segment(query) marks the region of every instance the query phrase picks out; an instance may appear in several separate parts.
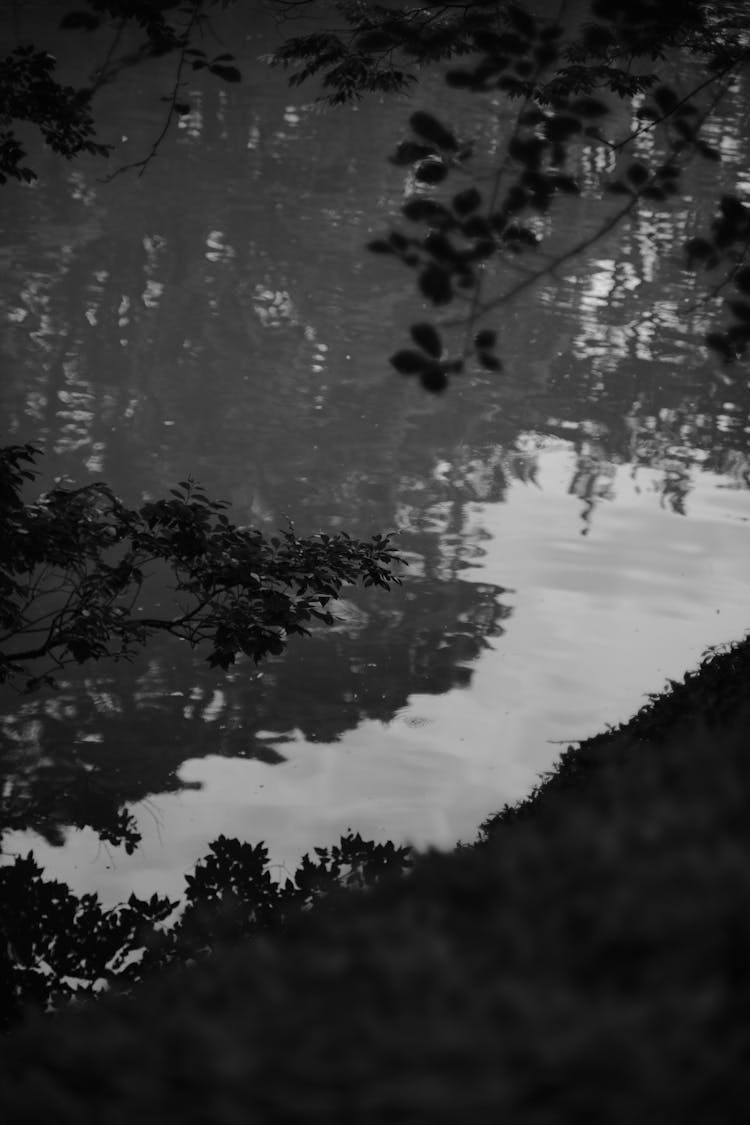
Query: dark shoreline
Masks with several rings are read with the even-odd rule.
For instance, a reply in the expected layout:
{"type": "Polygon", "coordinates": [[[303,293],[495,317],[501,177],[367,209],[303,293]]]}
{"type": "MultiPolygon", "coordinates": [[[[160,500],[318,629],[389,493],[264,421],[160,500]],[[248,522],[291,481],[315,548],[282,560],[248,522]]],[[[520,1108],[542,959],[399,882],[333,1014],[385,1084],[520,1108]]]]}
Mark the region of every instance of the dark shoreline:
{"type": "Polygon", "coordinates": [[[650,701],[631,721],[568,750],[529,798],[485,821],[477,843],[419,856],[410,875],[385,879],[370,891],[333,893],[325,908],[295,918],[284,933],[220,951],[188,974],[169,973],[140,987],[134,999],[108,999],[57,1016],[37,1017],[5,1040],[0,1069],[0,1112],[6,1125],[54,1118],[58,1122],[235,1125],[239,1122],[450,1123],[488,1119],[544,1125],[591,1122],[731,1123],[742,1120],[750,1090],[750,729],[750,636],[737,644],[710,653],[699,668],[650,701]]]}

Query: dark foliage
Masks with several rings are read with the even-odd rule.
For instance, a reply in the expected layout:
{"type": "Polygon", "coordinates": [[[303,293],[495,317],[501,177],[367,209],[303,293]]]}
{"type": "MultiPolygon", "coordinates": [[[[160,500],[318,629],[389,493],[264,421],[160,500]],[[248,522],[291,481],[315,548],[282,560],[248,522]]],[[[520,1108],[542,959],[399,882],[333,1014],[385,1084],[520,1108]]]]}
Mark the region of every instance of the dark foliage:
{"type": "Polygon", "coordinates": [[[6,1031],[34,1012],[60,1011],[69,1003],[114,992],[131,992],[135,985],[168,968],[187,968],[230,942],[283,933],[290,919],[300,912],[336,910],[336,891],[373,888],[385,875],[400,875],[411,863],[410,848],[371,842],[351,833],[331,848],[316,848],[314,858],[305,855],[294,876],[279,883],[270,873],[268,851],[262,843],[255,846],[221,836],[210,845],[210,852],[186,878],[185,904],[154,895],[147,901],[132,895],[125,904],[106,910],[93,893],[77,897],[64,883],[46,879],[31,854],[0,866],[0,1029],[6,1031]]]}
{"type": "Polygon", "coordinates": [[[0,449],[0,504],[4,533],[0,578],[0,681],[24,682],[27,690],[52,680],[54,671],[69,662],[82,663],[108,656],[129,659],[156,633],[168,633],[187,641],[193,647],[207,643],[209,665],[227,669],[243,653],[256,661],[282,652],[290,635],[306,635],[311,622],[334,623],[328,605],[351,582],[387,589],[400,580],[390,568],[400,561],[387,535],[360,542],[344,533],[299,538],[291,528],[269,538],[256,529],[237,527],[227,519],[225,502],[212,500],[191,480],[182,481],[169,498],[128,509],[103,482],[77,488],[57,487],[30,503],[21,498],[24,482],[35,479],[32,466],[39,451],[28,445],[0,449]],[[156,616],[141,608],[149,581],[166,577],[175,593],[173,613],[156,616]]]}
{"type": "MultiPolygon", "coordinates": [[[[518,111],[489,177],[473,146],[433,113],[421,108],[409,118],[410,137],[399,142],[391,161],[411,169],[417,192],[402,205],[405,218],[423,228],[418,234],[395,231],[368,244],[373,253],[391,253],[415,272],[417,289],[438,311],[468,296],[469,310],[450,323],[461,331],[445,339],[441,362],[418,372],[423,387],[438,392],[469,365],[500,372],[500,357],[470,344],[478,323],[595,241],[596,235],[529,266],[522,281],[517,280],[517,257],[544,246],[538,216],[552,215],[558,197],[581,192],[574,168],[579,145],[587,140],[607,146],[619,158],[614,174],[602,176],[600,190],[623,199],[615,215],[603,213],[600,235],[643,207],[669,207],[672,198],[685,199],[682,177],[694,156],[720,165],[720,152],[704,137],[714,109],[748,63],[748,14],[743,4],[712,5],[703,0],[689,0],[677,6],[649,0],[591,1],[582,21],[571,28],[528,5],[485,0],[459,5],[430,0],[416,7],[338,0],[332,25],[286,37],[269,61],[288,70],[292,86],[317,77],[328,102],[339,105],[370,93],[394,93],[412,88],[423,65],[453,61],[444,78],[450,88],[505,97],[518,111]],[[694,89],[682,90],[663,77],[677,51],[697,56],[706,74],[694,89]],[[638,97],[637,127],[623,137],[614,132],[612,107],[638,97]],[[627,157],[634,141],[648,132],[659,141],[653,164],[627,157]],[[490,185],[455,188],[456,175],[490,185]],[[425,197],[442,188],[445,200],[425,197]]],[[[145,5],[136,0],[88,0],[87,6],[63,14],[62,26],[83,36],[100,24],[138,27],[144,36],[142,49],[126,61],[113,54],[90,89],[74,91],[55,82],[53,58],[32,46],[21,47],[0,65],[0,177],[34,178],[13,125],[16,120],[36,123],[52,148],[69,157],[85,151],[104,156],[108,148],[93,140],[92,96],[100,85],[114,79],[123,67],[153,55],[175,55],[175,71],[163,129],[148,154],[128,167],[144,173],[174,118],[190,111],[184,92],[187,71],[204,71],[230,84],[242,80],[231,53],[210,56],[198,43],[223,0],[191,0],[185,5],[145,5]]],[[[739,225],[713,240],[710,251],[701,252],[702,239],[690,240],[686,265],[730,268],[718,286],[729,283],[744,246],[739,225]]],[[[744,355],[750,335],[744,302],[726,305],[732,324],[707,335],[705,343],[727,362],[744,355]]],[[[295,30],[294,18],[320,14],[314,0],[268,0],[284,30],[295,30]]]]}
{"type": "Polygon", "coordinates": [[[0,1028],[6,1031],[34,1011],[61,1011],[68,1002],[109,992],[128,992],[158,971],[195,964],[229,942],[265,935],[279,935],[298,911],[335,909],[337,890],[368,890],[388,874],[400,874],[410,866],[410,848],[375,843],[350,833],[331,848],[315,847],[315,859],[305,855],[292,878],[279,882],[269,873],[269,849],[220,836],[187,879],[186,903],[179,903],[155,894],[147,900],[131,895],[127,902],[111,909],[102,907],[96,894],[77,896],[63,883],[46,879],[31,854],[0,866],[0,1028]]]}
{"type": "Polygon", "coordinates": [[[91,111],[89,90],[78,90],[59,84],[52,75],[57,62],[50,54],[31,45],[25,45],[17,48],[0,61],[0,184],[5,184],[9,177],[28,183],[37,178],[26,162],[26,153],[22,143],[12,128],[14,120],[30,122],[39,129],[45,141],[53,151],[69,159],[83,152],[105,157],[111,148],[94,140],[95,126],[91,111]]]}
{"type": "MultiPolygon", "coordinates": [[[[400,352],[390,361],[402,374],[418,374],[426,389],[441,390],[469,364],[499,373],[503,366],[496,352],[471,346],[477,324],[597,239],[590,237],[527,267],[525,280],[518,281],[516,257],[539,248],[556,226],[540,226],[537,216],[552,215],[557,197],[581,192],[574,168],[582,142],[603,144],[619,157],[614,174],[603,176],[599,191],[623,198],[618,212],[603,215],[600,235],[644,207],[669,207],[672,198],[684,198],[683,175],[694,156],[719,164],[720,152],[704,138],[714,108],[748,63],[748,14],[742,5],[713,6],[698,0],[675,6],[644,0],[592,0],[577,30],[526,4],[480,2],[457,6],[430,0],[421,7],[396,11],[384,4],[337,4],[345,29],[288,39],[270,61],[291,70],[293,83],[321,76],[328,102],[349,101],[372,91],[409,88],[423,64],[457,59],[444,75],[448,87],[480,94],[499,94],[518,106],[514,122],[488,176],[473,143],[459,137],[449,122],[421,109],[409,118],[410,137],[399,142],[390,160],[399,167],[411,166],[416,191],[402,206],[403,216],[422,231],[394,232],[369,244],[374,253],[391,252],[415,272],[417,289],[440,312],[468,295],[471,307],[449,323],[460,332],[445,333],[440,365],[417,366],[400,352]],[[705,75],[693,90],[678,89],[662,77],[676,51],[699,57],[705,75]],[[615,135],[613,107],[638,96],[637,127],[624,137],[615,135]],[[639,137],[650,132],[657,141],[653,163],[629,159],[628,152],[639,137]],[[470,175],[477,183],[456,192],[453,181],[470,175]]],[[[741,224],[724,215],[723,244],[693,238],[687,249],[687,267],[729,265],[728,283],[746,248],[741,224]]],[[[744,354],[750,334],[750,315],[743,300],[726,303],[733,322],[725,331],[711,331],[704,342],[727,362],[744,354]]],[[[313,1],[297,4],[274,0],[281,16],[312,9],[313,1]]]]}
{"type": "Polygon", "coordinates": [[[130,166],[144,172],[174,119],[190,110],[184,99],[185,70],[204,70],[225,82],[238,83],[242,77],[230,52],[212,56],[194,43],[209,30],[210,11],[224,5],[223,0],[188,0],[187,4],[145,2],[141,0],[85,0],[86,8],[68,10],[61,15],[60,28],[85,35],[104,24],[112,30],[112,44],[105,61],[88,85],[74,90],[55,78],[56,58],[33,44],[21,44],[0,61],[0,185],[11,177],[31,184],[37,175],[25,162],[26,153],[18,132],[18,124],[35,126],[50,149],[68,159],[87,153],[101,158],[110,154],[114,146],[96,141],[92,101],[99,88],[114,79],[124,68],[157,56],[175,55],[176,61],[173,87],[162,99],[168,104],[164,127],[148,156],[130,166]],[[117,47],[121,31],[128,25],[138,28],[144,38],[138,50],[124,58],[118,57],[117,47]]]}
{"type": "MultiPolygon", "coordinates": [[[[712,658],[628,725],[567,753],[560,769],[519,810],[507,809],[474,845],[415,858],[411,872],[401,874],[404,857],[389,852],[392,872],[365,894],[331,890],[311,909],[289,914],[281,931],[265,930],[251,941],[227,942],[196,966],[139,987],[131,999],[105,997],[79,1011],[31,1019],[5,1041],[0,1073],[5,1119],[10,1125],[53,1117],[64,1125],[88,1116],[106,1125],[131,1117],[143,1122],[228,1125],[236,1120],[449,1123],[480,1120],[571,1123],[594,1119],[621,1125],[637,1120],[734,1123],[745,1100],[750,992],[750,860],[746,810],[750,789],[747,755],[749,643],[712,658]]],[[[262,925],[267,919],[266,884],[258,884],[261,850],[226,842],[213,853],[230,882],[247,874],[262,925]]],[[[195,886],[211,905],[218,881],[209,862],[195,886]]],[[[240,888],[231,907],[245,910],[240,888]]]]}

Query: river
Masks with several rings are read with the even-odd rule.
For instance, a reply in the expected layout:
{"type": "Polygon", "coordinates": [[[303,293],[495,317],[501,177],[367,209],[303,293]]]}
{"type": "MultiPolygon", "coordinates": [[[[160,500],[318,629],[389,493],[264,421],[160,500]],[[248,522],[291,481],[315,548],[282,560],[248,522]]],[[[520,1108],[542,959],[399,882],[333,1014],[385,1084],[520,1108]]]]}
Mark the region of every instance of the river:
{"type": "MultiPolygon", "coordinates": [[[[314,87],[293,89],[261,59],[279,41],[274,21],[253,8],[218,20],[219,46],[234,53],[244,81],[227,85],[197,72],[184,94],[190,106],[146,169],[107,176],[147,153],[161,128],[172,63],[158,58],[125,69],[94,103],[101,139],[118,144],[108,163],[86,158],[70,164],[31,148],[39,183],[3,186],[0,219],[1,414],[6,440],[43,445],[40,487],[61,476],[80,484],[104,478],[130,504],[158,496],[189,474],[232,505],[232,518],[271,530],[291,519],[299,533],[341,529],[360,536],[393,529],[411,564],[401,590],[347,596],[335,627],[290,645],[284,657],[218,674],[178,642],[154,641],[132,665],[105,662],[65,671],[56,690],[3,698],[0,755],[5,855],[32,850],[48,872],[113,904],[130,894],[180,893],[183,877],[219,833],[267,843],[278,871],[292,870],[302,852],[334,842],[350,827],[366,837],[445,847],[473,837],[482,818],[527,794],[565,746],[628,717],[711,646],[739,637],[748,625],[750,494],[748,374],[726,369],[700,344],[712,307],[695,305],[706,284],[684,269],[679,245],[712,215],[714,166],[691,167],[691,201],[645,207],[498,311],[503,372],[469,372],[439,397],[394,373],[387,360],[425,310],[405,269],[363,247],[394,223],[410,186],[406,170],[387,161],[415,107],[443,111],[491,157],[509,126],[508,107],[446,92],[438,71],[426,74],[410,98],[366,98],[354,107],[320,108],[314,87]],[[124,808],[141,842],[128,851],[117,836],[117,810],[124,808]]],[[[611,153],[590,138],[576,153],[584,196],[556,203],[552,248],[596,230],[611,153]]],[[[25,32],[50,44],[73,79],[84,76],[107,51],[104,31],[72,39],[57,29],[54,4],[23,5],[25,32]]],[[[738,86],[724,102],[712,138],[723,154],[723,191],[748,192],[747,92],[738,86]]]]}

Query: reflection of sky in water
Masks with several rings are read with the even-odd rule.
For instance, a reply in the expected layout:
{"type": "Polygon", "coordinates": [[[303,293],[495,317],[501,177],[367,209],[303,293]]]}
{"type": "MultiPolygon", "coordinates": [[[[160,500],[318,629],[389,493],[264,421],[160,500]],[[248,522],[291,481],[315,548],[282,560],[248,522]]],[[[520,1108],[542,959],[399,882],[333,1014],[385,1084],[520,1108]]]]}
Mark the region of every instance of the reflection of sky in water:
{"type": "MultiPolygon", "coordinates": [[[[57,472],[104,475],[118,488],[155,496],[190,471],[233,505],[237,519],[279,526],[287,513],[321,526],[400,529],[435,616],[450,582],[495,585],[511,612],[475,662],[469,686],[413,692],[389,721],[367,718],[333,744],[274,727],[263,741],[284,753],[283,763],[196,755],[208,744],[197,740],[179,776],[204,788],[153,797],[136,808],[145,846],[130,858],[102,847],[91,833],[73,833],[64,851],[38,846],[39,858],[81,890],[96,885],[110,897],[181,888],[180,877],[219,832],[268,842],[276,859],[293,866],[300,853],[347,830],[446,845],[472,837],[481,818],[526,792],[559,752],[555,740],[584,737],[633,713],[649,693],[696,662],[705,646],[739,636],[746,625],[750,507],[746,369],[724,370],[696,344],[716,310],[699,301],[713,282],[684,272],[676,245],[711,217],[691,218],[681,205],[642,207],[604,243],[563,263],[522,300],[497,310],[505,369],[500,378],[471,374],[444,401],[432,401],[388,371],[387,357],[410,322],[425,314],[412,294],[412,278],[361,250],[397,214],[409,176],[385,159],[409,112],[405,103],[321,115],[311,101],[293,106],[282,76],[257,72],[260,43],[250,42],[244,62],[249,81],[238,90],[192,86],[184,95],[190,109],[137,189],[122,177],[103,187],[90,171],[65,167],[54,187],[27,193],[0,249],[9,378],[0,390],[19,441],[45,436],[57,472]]],[[[132,700],[145,713],[167,689],[187,723],[242,736],[242,694],[186,682],[175,692],[156,661],[132,683],[132,700]]],[[[709,137],[722,151],[727,191],[747,186],[741,97],[709,137]]],[[[595,209],[586,200],[565,200],[555,221],[534,214],[529,223],[559,245],[591,233],[595,209]]],[[[575,151],[580,181],[593,196],[622,171],[609,147],[588,139],[575,151]]],[[[379,691],[377,661],[370,649],[344,686],[322,679],[332,709],[344,707],[365,673],[379,691]]],[[[100,716],[124,711],[118,693],[92,675],[85,690],[100,716]]],[[[504,150],[510,119],[503,101],[486,134],[488,158],[504,150]]],[[[76,728],[75,692],[45,713],[76,728]]],[[[128,158],[141,156],[154,119],[150,101],[128,158]]],[[[697,163],[689,172],[706,207],[709,169],[697,163]]],[[[637,141],[642,159],[658,155],[659,138],[649,131],[637,141]]],[[[527,256],[509,265],[510,285],[534,267],[527,256]]],[[[26,728],[30,759],[39,722],[30,711],[26,728]]],[[[27,849],[33,841],[13,836],[6,846],[27,849]]],[[[419,603],[405,627],[420,629],[419,603]]],[[[480,133],[468,109],[466,135],[480,133]]],[[[355,615],[345,627],[361,638],[355,615]]]]}
{"type": "MultiPolygon", "coordinates": [[[[482,539],[483,557],[464,573],[465,580],[503,585],[514,609],[507,634],[476,661],[470,690],[456,689],[440,695],[415,694],[390,723],[365,721],[334,744],[307,742],[299,733],[278,744],[286,760],[278,764],[210,757],[185,762],[179,776],[203,788],[153,798],[134,809],[145,841],[133,858],[102,847],[90,832],[74,832],[64,853],[41,845],[39,858],[82,890],[95,883],[109,899],[157,890],[180,894],[182,876],[219,833],[268,842],[274,862],[293,868],[303,851],[334,841],[350,827],[376,839],[411,837],[416,843],[449,847],[456,838],[472,839],[480,819],[525,793],[563,748],[557,742],[583,738],[626,718],[646,702],[646,696],[696,663],[705,647],[741,633],[746,621],[750,491],[728,490],[715,474],[698,474],[690,497],[691,517],[687,520],[660,505],[660,474],[649,469],[634,482],[629,464],[617,466],[613,486],[618,502],[601,501],[594,513],[588,537],[580,537],[582,501],[568,490],[576,463],[573,451],[563,444],[540,453],[537,487],[511,489],[505,504],[471,504],[471,526],[492,534],[482,539]]],[[[200,708],[204,722],[218,723],[224,702],[220,692],[206,699],[198,690],[184,706],[200,708]]],[[[29,847],[30,840],[12,834],[8,849],[29,847]]]]}

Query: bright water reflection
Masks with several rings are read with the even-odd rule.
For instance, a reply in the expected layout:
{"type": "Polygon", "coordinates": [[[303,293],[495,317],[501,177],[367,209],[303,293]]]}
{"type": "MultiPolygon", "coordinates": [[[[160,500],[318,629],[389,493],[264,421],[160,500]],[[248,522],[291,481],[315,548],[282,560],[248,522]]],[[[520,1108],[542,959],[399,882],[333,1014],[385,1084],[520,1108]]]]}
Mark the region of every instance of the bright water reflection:
{"type": "MultiPolygon", "coordinates": [[[[156,643],[132,666],[95,666],[68,678],[57,693],[7,701],[1,756],[7,850],[35,847],[42,861],[79,889],[96,887],[112,900],[135,890],[179,892],[182,874],[219,832],[268,841],[277,860],[292,865],[302,850],[331,841],[350,825],[364,834],[442,844],[473,835],[482,817],[526,792],[559,751],[558,740],[581,738],[632,714],[644,697],[696,661],[705,646],[739,636],[747,625],[749,482],[747,376],[721,369],[697,343],[709,317],[675,247],[690,232],[680,209],[643,211],[499,312],[504,375],[475,375],[437,401],[390,372],[385,359],[419,310],[409,278],[361,249],[397,212],[405,190],[403,171],[385,161],[409,109],[398,103],[320,114],[257,64],[271,30],[255,23],[243,50],[244,86],[191,90],[191,112],[144,177],[98,182],[99,167],[42,162],[43,183],[32,191],[8,187],[0,250],[7,267],[0,282],[5,377],[0,403],[11,440],[45,441],[48,475],[67,473],[80,482],[104,476],[130,501],[154,495],[192,471],[214,494],[231,498],[237,519],[276,525],[290,515],[300,531],[341,526],[358,535],[395,527],[412,566],[402,591],[356,597],[341,606],[340,622],[257,670],[245,665],[219,677],[178,645],[156,643]],[[128,829],[144,839],[131,856],[116,842],[128,829]]],[[[133,125],[122,159],[140,156],[154,135],[163,76],[154,63],[126,82],[133,125]]],[[[721,119],[727,191],[744,176],[743,90],[721,119]]],[[[574,199],[561,214],[560,240],[591,235],[591,207],[574,199]]],[[[592,141],[578,155],[592,192],[612,156],[592,141]]],[[[121,130],[121,86],[102,95],[102,120],[121,130]]],[[[465,132],[487,131],[487,117],[469,97],[461,110],[465,132]]],[[[427,100],[439,107],[440,87],[434,82],[427,100]]]]}

